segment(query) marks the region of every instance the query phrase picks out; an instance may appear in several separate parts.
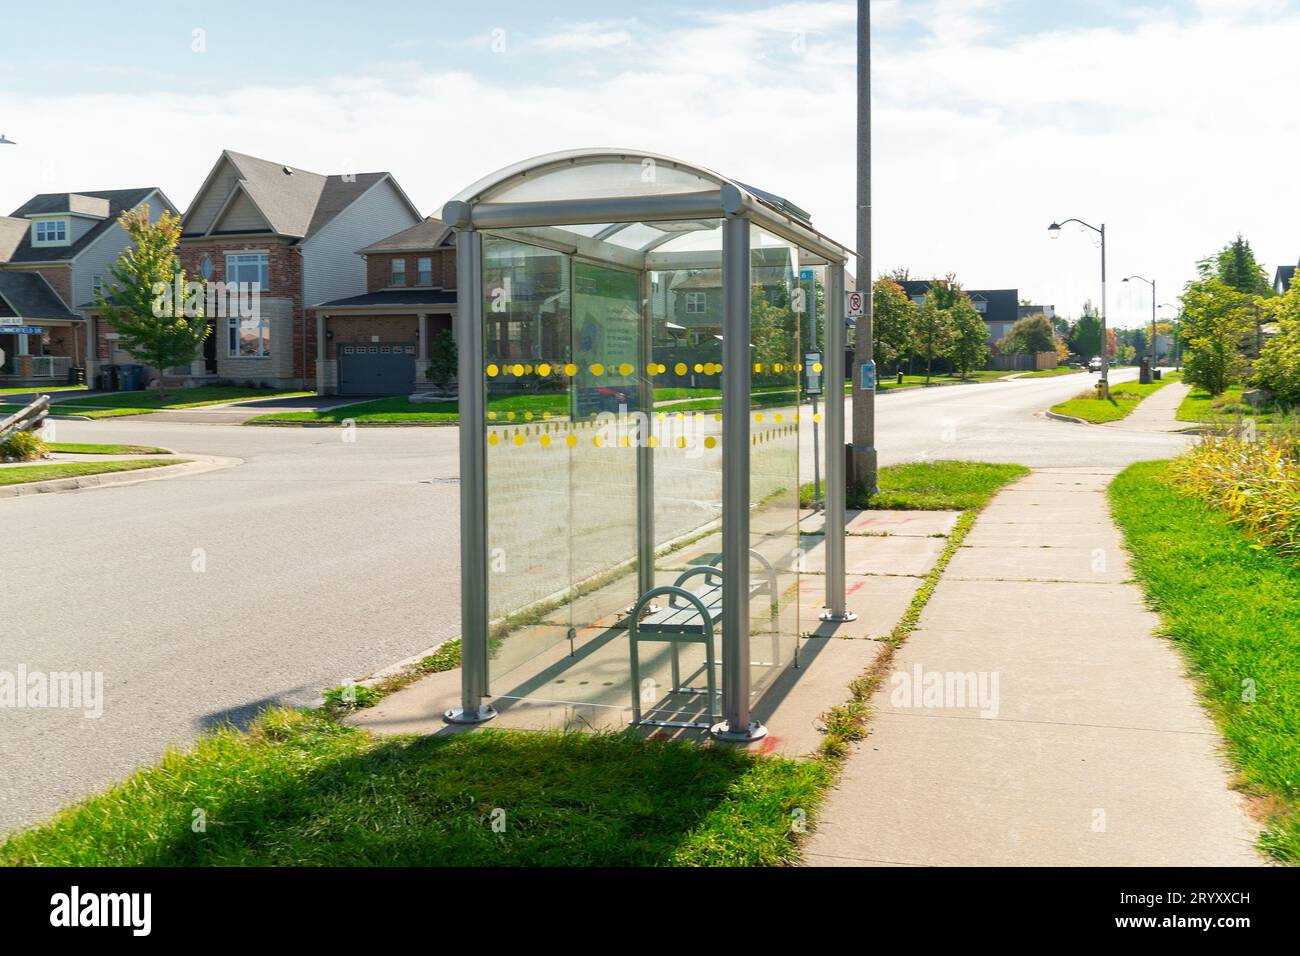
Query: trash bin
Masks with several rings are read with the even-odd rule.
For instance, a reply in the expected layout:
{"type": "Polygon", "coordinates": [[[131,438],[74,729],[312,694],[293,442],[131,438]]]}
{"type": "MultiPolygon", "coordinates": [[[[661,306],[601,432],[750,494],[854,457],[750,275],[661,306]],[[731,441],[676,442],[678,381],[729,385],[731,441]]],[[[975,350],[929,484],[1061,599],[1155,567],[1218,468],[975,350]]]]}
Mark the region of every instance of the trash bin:
{"type": "Polygon", "coordinates": [[[1162,380],[1162,370],[1158,368],[1152,369],[1152,374],[1153,380],[1158,381],[1162,380]]]}
{"type": "Polygon", "coordinates": [[[100,391],[116,391],[118,388],[118,368],[116,365],[108,364],[102,366],[97,377],[97,386],[100,391]]]}
{"type": "Polygon", "coordinates": [[[141,389],[141,383],[143,367],[136,364],[127,364],[119,367],[118,373],[120,391],[134,391],[141,389]]]}
{"type": "Polygon", "coordinates": [[[86,384],[86,370],[84,366],[70,366],[68,370],[67,384],[71,386],[86,384]]]}

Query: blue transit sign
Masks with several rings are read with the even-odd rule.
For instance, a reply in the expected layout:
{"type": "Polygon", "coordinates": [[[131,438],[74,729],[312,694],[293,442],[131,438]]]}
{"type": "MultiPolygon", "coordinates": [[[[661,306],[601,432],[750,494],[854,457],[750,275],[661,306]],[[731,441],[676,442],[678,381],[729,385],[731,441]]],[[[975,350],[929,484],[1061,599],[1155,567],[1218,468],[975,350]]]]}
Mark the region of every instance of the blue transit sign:
{"type": "Polygon", "coordinates": [[[812,282],[814,279],[814,273],[812,269],[801,269],[799,275],[802,282],[812,282]]]}
{"type": "Polygon", "coordinates": [[[43,329],[39,327],[23,326],[6,326],[0,325],[0,334],[25,334],[29,335],[42,333],[43,329]]]}
{"type": "Polygon", "coordinates": [[[860,381],[860,388],[864,390],[873,390],[877,387],[876,364],[872,361],[866,361],[861,364],[860,381]]]}

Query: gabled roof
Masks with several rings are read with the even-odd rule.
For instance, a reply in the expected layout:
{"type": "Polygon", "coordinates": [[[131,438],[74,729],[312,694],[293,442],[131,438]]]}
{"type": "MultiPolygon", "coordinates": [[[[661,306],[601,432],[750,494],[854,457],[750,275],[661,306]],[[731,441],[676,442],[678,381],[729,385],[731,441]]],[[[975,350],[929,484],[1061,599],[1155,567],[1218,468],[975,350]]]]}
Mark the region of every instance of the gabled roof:
{"type": "Polygon", "coordinates": [[[1292,280],[1297,269],[1297,266],[1279,266],[1275,275],[1274,288],[1283,293],[1287,292],[1290,288],[1292,280]]]}
{"type": "Polygon", "coordinates": [[[83,317],[68,308],[48,283],[37,271],[10,271],[0,270],[0,298],[6,302],[18,318],[30,320],[66,320],[81,321],[83,317]]]}
{"type": "MultiPolygon", "coordinates": [[[[15,263],[68,261],[74,258],[114,225],[122,212],[134,208],[156,191],[162,195],[158,187],[140,187],[142,188],[95,191],[81,191],[73,193],[38,194],[11,214],[15,218],[48,214],[52,212],[69,212],[69,196],[87,197],[101,201],[95,208],[104,208],[102,201],[107,201],[107,214],[75,242],[67,246],[33,246],[29,229],[8,260],[15,263]]],[[[164,195],[164,203],[171,208],[164,195]]]]}
{"type": "Polygon", "coordinates": [[[386,172],[324,175],[231,151],[225,150],[188,209],[183,222],[184,236],[189,237],[205,234],[191,230],[189,220],[212,184],[222,163],[229,162],[235,169],[238,179],[209,229],[212,234],[222,233],[216,227],[233,197],[241,191],[252,202],[273,234],[305,240],[317,233],[368,190],[391,175],[386,172]]]}
{"type": "Polygon", "coordinates": [[[451,228],[439,219],[431,216],[417,224],[359,250],[359,254],[432,251],[443,245],[455,245],[451,228]]]}

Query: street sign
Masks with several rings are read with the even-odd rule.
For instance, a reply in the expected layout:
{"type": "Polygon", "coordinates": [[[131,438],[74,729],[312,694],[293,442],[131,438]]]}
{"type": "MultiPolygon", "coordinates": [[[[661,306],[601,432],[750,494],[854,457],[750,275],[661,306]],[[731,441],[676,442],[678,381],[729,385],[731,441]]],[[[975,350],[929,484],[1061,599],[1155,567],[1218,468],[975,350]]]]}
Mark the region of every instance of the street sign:
{"type": "Polygon", "coordinates": [[[799,275],[800,281],[812,283],[814,280],[815,275],[813,269],[801,269],[799,275]]]}
{"type": "Polygon", "coordinates": [[[863,390],[873,390],[877,387],[876,364],[872,361],[866,361],[861,364],[860,381],[860,388],[863,390]]]}
{"type": "Polygon", "coordinates": [[[42,334],[43,330],[41,327],[5,325],[7,326],[0,326],[0,334],[31,335],[42,334]]]}
{"type": "Polygon", "coordinates": [[[821,352],[810,352],[805,354],[805,393],[810,396],[822,394],[822,375],[823,369],[821,352]]]}
{"type": "Polygon", "coordinates": [[[848,318],[859,318],[865,316],[865,297],[863,292],[859,291],[850,291],[845,293],[845,316],[848,318]]]}

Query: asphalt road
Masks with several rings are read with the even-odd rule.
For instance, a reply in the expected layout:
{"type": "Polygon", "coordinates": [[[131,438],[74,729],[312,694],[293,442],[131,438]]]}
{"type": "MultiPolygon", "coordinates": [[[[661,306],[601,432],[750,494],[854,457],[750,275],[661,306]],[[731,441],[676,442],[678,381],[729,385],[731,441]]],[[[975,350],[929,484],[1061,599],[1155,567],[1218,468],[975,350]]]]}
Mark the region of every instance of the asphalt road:
{"type": "MultiPolygon", "coordinates": [[[[245,719],[269,702],[309,703],[325,688],[404,659],[459,632],[457,434],[455,428],[280,429],[142,418],[55,423],[61,441],[130,442],[243,459],[242,466],[206,474],[70,493],[0,500],[0,522],[7,545],[0,554],[4,598],[0,628],[0,670],[103,672],[104,704],[98,720],[68,710],[0,708],[0,832],[38,820],[74,799],[121,778],[220,721],[245,719]]],[[[1117,465],[1175,454],[1187,439],[1052,422],[1035,413],[1086,388],[1093,377],[1082,375],[903,392],[878,398],[878,442],[882,463],[942,457],[1016,462],[1037,466],[1117,465]]]]}

